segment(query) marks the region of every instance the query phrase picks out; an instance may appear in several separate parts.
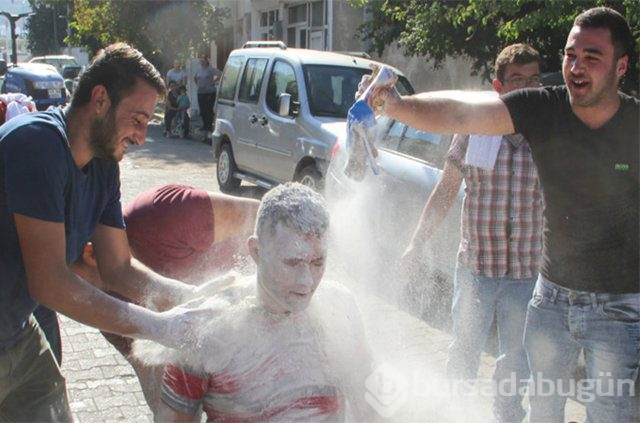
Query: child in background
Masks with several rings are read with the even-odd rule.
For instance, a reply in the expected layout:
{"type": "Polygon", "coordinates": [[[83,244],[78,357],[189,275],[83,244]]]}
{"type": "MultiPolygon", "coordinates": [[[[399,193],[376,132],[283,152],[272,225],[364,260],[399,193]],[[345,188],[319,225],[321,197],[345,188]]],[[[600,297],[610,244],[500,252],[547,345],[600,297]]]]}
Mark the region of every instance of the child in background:
{"type": "Polygon", "coordinates": [[[189,138],[190,120],[189,116],[188,111],[190,107],[190,100],[187,94],[186,86],[183,85],[178,88],[178,112],[179,118],[182,122],[182,138],[189,138]]]}

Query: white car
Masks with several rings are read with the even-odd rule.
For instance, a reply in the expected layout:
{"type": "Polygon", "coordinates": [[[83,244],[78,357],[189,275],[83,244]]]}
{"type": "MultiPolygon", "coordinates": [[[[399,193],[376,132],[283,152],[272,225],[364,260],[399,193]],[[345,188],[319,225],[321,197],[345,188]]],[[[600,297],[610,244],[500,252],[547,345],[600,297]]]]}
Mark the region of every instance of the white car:
{"type": "Polygon", "coordinates": [[[72,66],[82,68],[75,58],[75,57],[68,55],[48,55],[44,56],[40,56],[34,57],[28,61],[31,63],[43,63],[48,64],[53,66],[57,69],[61,76],[63,75],[63,70],[65,66],[72,66]]]}
{"type": "Polygon", "coordinates": [[[80,75],[84,68],[78,63],[75,57],[68,55],[47,55],[45,56],[37,56],[30,59],[29,63],[38,63],[47,64],[55,67],[59,74],[63,77],[67,91],[70,95],[75,91],[80,75]]]}

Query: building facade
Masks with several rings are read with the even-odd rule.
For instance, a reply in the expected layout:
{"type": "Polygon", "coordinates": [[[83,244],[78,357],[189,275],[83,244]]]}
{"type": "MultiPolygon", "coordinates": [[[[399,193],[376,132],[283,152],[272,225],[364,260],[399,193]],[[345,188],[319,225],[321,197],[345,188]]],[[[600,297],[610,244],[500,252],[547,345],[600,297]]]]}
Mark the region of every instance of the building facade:
{"type": "MultiPolygon", "coordinates": [[[[212,55],[218,67],[222,68],[231,50],[241,47],[246,41],[265,40],[282,40],[288,47],[305,48],[341,52],[364,52],[368,50],[367,45],[357,37],[357,29],[368,17],[365,9],[352,7],[347,0],[209,0],[213,7],[228,8],[229,16],[224,25],[224,30],[216,36],[216,44],[212,49],[212,55]]],[[[491,89],[491,86],[477,77],[470,76],[471,62],[460,58],[449,58],[440,69],[434,69],[433,63],[421,57],[405,57],[397,46],[390,44],[381,57],[371,53],[372,58],[392,65],[402,70],[418,91],[436,89],[491,89]]]]}

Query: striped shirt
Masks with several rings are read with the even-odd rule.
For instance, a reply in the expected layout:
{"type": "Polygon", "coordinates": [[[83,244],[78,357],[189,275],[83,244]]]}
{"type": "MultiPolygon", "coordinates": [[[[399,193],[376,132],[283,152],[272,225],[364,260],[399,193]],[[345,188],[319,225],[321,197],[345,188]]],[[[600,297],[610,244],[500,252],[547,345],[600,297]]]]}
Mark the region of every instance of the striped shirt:
{"type": "Polygon", "coordinates": [[[501,278],[522,279],[534,277],[538,272],[542,246],[542,221],[543,205],[542,194],[537,172],[528,143],[521,135],[503,136],[493,171],[465,165],[465,158],[469,137],[464,135],[455,135],[446,159],[463,173],[466,186],[461,219],[461,240],[458,253],[458,262],[468,268],[473,272],[491,278],[501,278]]]}
{"type": "Polygon", "coordinates": [[[290,421],[321,422],[333,422],[345,420],[342,414],[342,398],[333,386],[297,386],[293,389],[278,389],[287,381],[259,378],[257,374],[252,374],[252,379],[248,380],[242,376],[227,374],[203,374],[171,365],[167,365],[163,376],[162,399],[173,408],[191,414],[195,412],[201,402],[208,422],[242,423],[271,421],[275,422],[290,421]]]}

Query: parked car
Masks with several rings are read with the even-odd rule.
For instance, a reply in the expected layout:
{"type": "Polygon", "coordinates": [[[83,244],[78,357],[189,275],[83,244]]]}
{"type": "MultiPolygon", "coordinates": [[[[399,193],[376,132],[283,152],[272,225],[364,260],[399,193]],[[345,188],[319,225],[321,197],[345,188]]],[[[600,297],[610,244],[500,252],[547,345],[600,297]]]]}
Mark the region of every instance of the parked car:
{"type": "Polygon", "coordinates": [[[4,73],[5,77],[1,87],[0,92],[5,93],[22,93],[31,97],[35,103],[38,110],[45,110],[51,106],[57,106],[64,105],[68,99],[63,79],[54,67],[50,65],[37,63],[23,63],[3,69],[0,65],[0,74],[4,73]]]}
{"type": "Polygon", "coordinates": [[[75,57],[68,55],[47,55],[45,56],[37,56],[30,59],[29,63],[42,63],[54,66],[63,78],[65,85],[69,94],[73,94],[83,68],[77,61],[75,57]]]}
{"type": "Polygon", "coordinates": [[[45,56],[36,56],[29,60],[29,63],[42,63],[51,65],[55,67],[58,72],[62,75],[65,66],[70,66],[75,67],[81,69],[81,65],[77,61],[75,57],[68,55],[47,55],[45,56]]]}
{"type": "MultiPolygon", "coordinates": [[[[283,43],[261,42],[231,52],[224,69],[215,106],[216,122],[213,137],[213,152],[217,162],[217,177],[221,190],[228,191],[237,188],[243,179],[267,188],[283,182],[295,180],[316,188],[322,186],[331,152],[337,138],[329,127],[336,122],[345,122],[348,111],[354,101],[354,95],[361,77],[371,71],[369,65],[376,62],[360,57],[324,51],[288,48],[283,43]]],[[[413,93],[412,86],[399,70],[394,70],[399,74],[398,89],[402,94],[413,93]]]]}
{"type": "MultiPolygon", "coordinates": [[[[409,309],[433,325],[443,327],[449,326],[452,284],[460,235],[460,211],[465,187],[458,193],[457,202],[425,250],[422,268],[413,275],[404,274],[398,265],[401,256],[408,244],[427,200],[440,178],[452,136],[424,132],[395,121],[382,120],[378,125],[383,128],[378,151],[377,161],[380,166],[380,175],[374,175],[369,170],[362,181],[355,181],[346,176],[344,171],[347,159],[344,136],[340,137],[326,175],[325,194],[331,209],[333,238],[337,242],[332,248],[333,256],[351,279],[361,282],[385,298],[401,300],[409,309]]],[[[335,124],[335,134],[345,133],[344,124],[335,124]]]]}
{"type": "Polygon", "coordinates": [[[62,75],[64,83],[69,95],[74,93],[79,83],[80,75],[83,70],[82,66],[65,65],[62,71],[62,75]]]}

